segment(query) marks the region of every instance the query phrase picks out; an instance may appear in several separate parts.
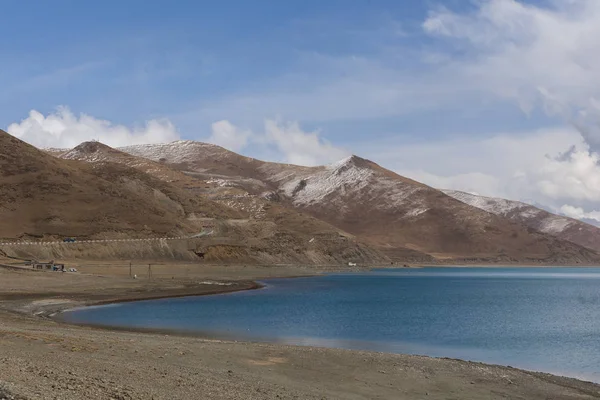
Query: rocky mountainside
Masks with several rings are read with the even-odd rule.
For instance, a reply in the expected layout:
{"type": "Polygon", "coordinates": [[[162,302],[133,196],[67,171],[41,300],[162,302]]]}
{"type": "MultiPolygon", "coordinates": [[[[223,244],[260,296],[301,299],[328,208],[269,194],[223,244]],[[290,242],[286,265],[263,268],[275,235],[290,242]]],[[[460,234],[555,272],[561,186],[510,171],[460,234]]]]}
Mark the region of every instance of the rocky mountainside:
{"type": "Polygon", "coordinates": [[[581,221],[563,216],[556,215],[544,210],[525,203],[498,198],[485,197],[459,191],[449,190],[444,190],[444,193],[460,201],[490,213],[504,217],[516,222],[521,223],[536,230],[556,237],[560,239],[569,241],[593,250],[600,251],[600,228],[581,221]]]}
{"type": "Polygon", "coordinates": [[[177,189],[134,169],[118,165],[101,163],[87,164],[55,158],[1,131],[0,133],[0,238],[27,237],[57,237],[74,235],[87,238],[101,238],[119,232],[131,235],[164,235],[198,231],[196,225],[185,220],[186,213],[202,212],[211,217],[226,217],[236,212],[202,202],[177,189]]]}
{"type": "Polygon", "coordinates": [[[581,259],[595,256],[577,246],[557,240],[549,235],[529,229],[525,226],[465,204],[435,189],[398,175],[360,157],[353,156],[327,167],[291,176],[275,178],[283,197],[289,199],[294,206],[354,234],[392,256],[397,247],[408,248],[444,259],[478,258],[483,260],[530,261],[535,259],[558,260],[565,258],[581,259]]]}
{"type": "Polygon", "coordinates": [[[119,149],[133,155],[150,159],[210,181],[219,181],[220,185],[238,187],[253,196],[264,198],[275,204],[302,211],[354,235],[361,241],[367,243],[397,260],[426,258],[499,262],[595,263],[599,257],[595,252],[501,215],[496,215],[458,200],[440,191],[398,175],[370,161],[354,156],[329,166],[305,167],[265,162],[241,156],[217,146],[189,141],[180,141],[168,144],[133,146],[119,149]]]}
{"type": "Polygon", "coordinates": [[[385,257],[339,229],[302,213],[294,212],[275,204],[264,207],[262,220],[251,217],[249,210],[231,207],[195,192],[196,186],[187,186],[190,182],[203,183],[167,166],[135,158],[106,146],[93,143],[83,144],[72,151],[57,153],[61,158],[54,157],[0,131],[0,237],[4,241],[59,240],[65,237],[76,237],[80,239],[111,239],[177,236],[191,237],[208,228],[211,232],[210,238],[169,243],[159,242],[153,249],[147,245],[100,245],[29,246],[29,250],[1,249],[6,254],[29,252],[27,256],[91,257],[110,258],[158,258],[171,257],[187,259],[202,257],[207,261],[225,262],[298,263],[328,264],[354,261],[387,262],[385,257]],[[157,177],[148,174],[153,171],[157,177]]]}
{"type": "Polygon", "coordinates": [[[138,145],[119,148],[118,150],[135,156],[155,161],[185,172],[187,174],[222,187],[237,187],[256,195],[267,193],[278,188],[270,184],[270,177],[276,175],[295,174],[301,172],[314,170],[310,168],[287,164],[271,163],[240,155],[215,145],[192,141],[177,141],[172,143],[162,144],[138,145]]]}
{"type": "MultiPolygon", "coordinates": [[[[198,181],[191,179],[181,172],[168,167],[162,164],[146,158],[137,157],[110,147],[99,142],[85,142],[70,150],[62,151],[59,153],[55,150],[54,154],[63,159],[85,161],[91,163],[98,163],[105,162],[121,164],[131,167],[146,173],[166,182],[176,183],[182,186],[198,184],[198,181]]],[[[52,150],[48,151],[53,154],[52,150]]]]}

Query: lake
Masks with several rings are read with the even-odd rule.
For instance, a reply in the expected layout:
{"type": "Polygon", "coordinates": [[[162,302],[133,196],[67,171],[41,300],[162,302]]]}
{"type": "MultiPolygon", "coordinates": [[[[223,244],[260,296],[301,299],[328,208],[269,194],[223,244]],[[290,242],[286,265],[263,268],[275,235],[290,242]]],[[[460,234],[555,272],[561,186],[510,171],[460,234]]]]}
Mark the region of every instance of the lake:
{"type": "Polygon", "coordinates": [[[63,317],[67,322],[138,328],[156,328],[195,332],[205,335],[239,339],[334,347],[457,358],[511,366],[600,381],[600,268],[437,268],[378,270],[362,273],[347,273],[305,278],[267,280],[265,289],[210,296],[180,298],[133,302],[86,308],[65,312],[63,317]]]}

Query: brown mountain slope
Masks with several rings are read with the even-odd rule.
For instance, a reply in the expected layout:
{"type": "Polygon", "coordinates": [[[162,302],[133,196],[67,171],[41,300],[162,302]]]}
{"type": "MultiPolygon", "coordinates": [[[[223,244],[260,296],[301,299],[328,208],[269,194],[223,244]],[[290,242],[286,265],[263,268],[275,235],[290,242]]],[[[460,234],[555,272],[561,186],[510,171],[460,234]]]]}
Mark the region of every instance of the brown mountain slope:
{"type": "Polygon", "coordinates": [[[479,259],[487,261],[504,261],[566,263],[597,263],[599,258],[598,254],[575,244],[560,240],[549,235],[461,202],[435,189],[398,175],[372,162],[354,156],[329,166],[311,168],[264,162],[241,156],[216,146],[193,142],[176,142],[171,144],[127,147],[124,151],[164,163],[182,170],[206,175],[216,174],[240,186],[247,180],[257,181],[249,191],[261,192],[267,198],[295,207],[352,234],[395,258],[403,259],[406,249],[433,255],[439,259],[479,259]]]}
{"type": "MultiPolygon", "coordinates": [[[[208,184],[217,186],[216,190],[205,191],[200,194],[236,209],[251,210],[258,210],[256,217],[262,218],[266,207],[271,207],[287,217],[296,213],[290,211],[293,207],[279,191],[280,181],[302,174],[311,174],[322,170],[326,167],[305,167],[288,164],[264,162],[253,158],[245,157],[215,145],[191,141],[179,141],[174,143],[130,146],[118,149],[126,153],[142,158],[146,158],[185,172],[186,174],[205,180],[208,184]],[[231,193],[232,187],[239,191],[231,193]],[[226,194],[223,189],[229,190],[226,194]]],[[[396,245],[394,249],[388,253],[395,256],[398,260],[414,262],[429,262],[434,261],[433,257],[416,249],[396,245]]],[[[392,174],[391,172],[381,169],[383,174],[392,174]]],[[[403,178],[414,184],[419,183],[403,178]]]]}
{"type": "Polygon", "coordinates": [[[274,175],[296,174],[314,170],[314,168],[277,163],[271,163],[240,155],[216,145],[192,141],[178,141],[174,143],[131,146],[120,148],[123,152],[162,163],[202,179],[225,186],[231,186],[240,187],[253,194],[259,194],[277,189],[277,187],[272,185],[269,178],[274,175]]]}
{"type": "Polygon", "coordinates": [[[254,177],[253,171],[265,162],[251,158],[242,156],[218,146],[210,144],[192,141],[177,141],[171,143],[163,144],[135,145],[117,149],[129,154],[160,162],[166,163],[181,170],[192,171],[209,175],[222,175],[227,176],[254,177]]]}
{"type": "Polygon", "coordinates": [[[237,214],[233,211],[207,203],[203,204],[168,185],[145,174],[110,164],[98,164],[94,165],[56,159],[0,130],[0,232],[0,238],[20,237],[25,235],[50,237],[59,236],[99,237],[119,232],[125,232],[135,235],[163,235],[197,231],[197,226],[184,220],[187,213],[200,211],[211,217],[231,217],[237,214]]]}
{"type": "Polygon", "coordinates": [[[146,173],[159,179],[170,183],[174,183],[181,187],[193,187],[199,185],[205,184],[205,182],[201,182],[186,175],[180,171],[169,167],[163,164],[144,158],[134,156],[110,147],[99,142],[85,142],[72,149],[60,152],[52,152],[52,150],[46,150],[51,154],[63,159],[85,161],[91,163],[107,162],[125,165],[146,173]]]}
{"type": "Polygon", "coordinates": [[[596,251],[600,251],[600,228],[581,221],[563,216],[556,215],[544,210],[525,203],[498,198],[494,198],[475,195],[463,192],[450,190],[444,190],[444,193],[465,203],[483,210],[509,219],[523,224],[536,230],[556,237],[563,240],[566,240],[596,251]]]}
{"type": "Polygon", "coordinates": [[[587,262],[597,259],[596,253],[532,230],[526,227],[460,202],[439,191],[388,171],[367,160],[353,156],[320,171],[299,176],[278,182],[283,193],[295,206],[354,234],[381,249],[388,249],[393,252],[396,247],[407,247],[439,257],[497,259],[528,261],[534,260],[587,262]]]}
{"type": "MultiPolygon", "coordinates": [[[[236,209],[196,194],[169,180],[173,177],[179,177],[183,180],[197,181],[165,166],[159,166],[161,180],[146,173],[153,169],[152,163],[145,160],[140,171],[128,165],[106,162],[107,158],[97,159],[93,162],[60,159],[32,147],[0,130],[0,238],[13,240],[17,238],[56,239],[66,236],[81,238],[124,238],[191,235],[198,233],[207,225],[211,231],[211,236],[179,242],[150,244],[112,244],[106,245],[10,247],[2,250],[13,256],[37,257],[126,258],[155,258],[172,257],[188,259],[204,255],[204,260],[211,262],[312,263],[327,264],[351,261],[374,262],[386,262],[384,256],[325,222],[265,201],[264,217],[260,220],[253,218],[247,209],[236,209]]],[[[122,157],[106,146],[94,145],[98,151],[87,152],[97,154],[111,153],[118,159],[131,161],[133,157],[122,157]]]]}

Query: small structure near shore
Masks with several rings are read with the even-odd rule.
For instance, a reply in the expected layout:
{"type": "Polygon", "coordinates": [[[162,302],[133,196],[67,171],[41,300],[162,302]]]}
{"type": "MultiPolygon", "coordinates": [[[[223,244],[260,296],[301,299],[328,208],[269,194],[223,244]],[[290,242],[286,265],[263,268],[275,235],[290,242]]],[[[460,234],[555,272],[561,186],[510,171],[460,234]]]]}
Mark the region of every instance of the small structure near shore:
{"type": "Polygon", "coordinates": [[[49,262],[43,262],[33,261],[31,262],[32,268],[42,270],[63,271],[65,271],[65,265],[56,263],[53,260],[49,262]]]}

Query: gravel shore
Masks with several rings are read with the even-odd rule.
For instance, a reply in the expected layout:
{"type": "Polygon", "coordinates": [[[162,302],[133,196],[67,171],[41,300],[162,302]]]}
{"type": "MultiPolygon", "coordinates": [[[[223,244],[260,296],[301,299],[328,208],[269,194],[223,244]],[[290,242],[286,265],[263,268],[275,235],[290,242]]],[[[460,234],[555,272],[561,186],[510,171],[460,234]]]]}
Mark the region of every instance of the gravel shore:
{"type": "Polygon", "coordinates": [[[600,386],[592,383],[511,368],[456,360],[333,349],[215,340],[152,332],[136,332],[67,325],[47,317],[62,309],[84,305],[145,298],[199,294],[255,288],[253,279],[268,276],[290,276],[305,275],[309,272],[300,268],[220,267],[197,267],[186,265],[163,267],[168,273],[153,272],[154,279],[128,279],[128,270],[120,266],[81,266],[79,274],[68,274],[0,269],[0,399],[334,399],[600,399],[600,386]],[[216,285],[211,282],[227,280],[232,285],[216,285]]]}

